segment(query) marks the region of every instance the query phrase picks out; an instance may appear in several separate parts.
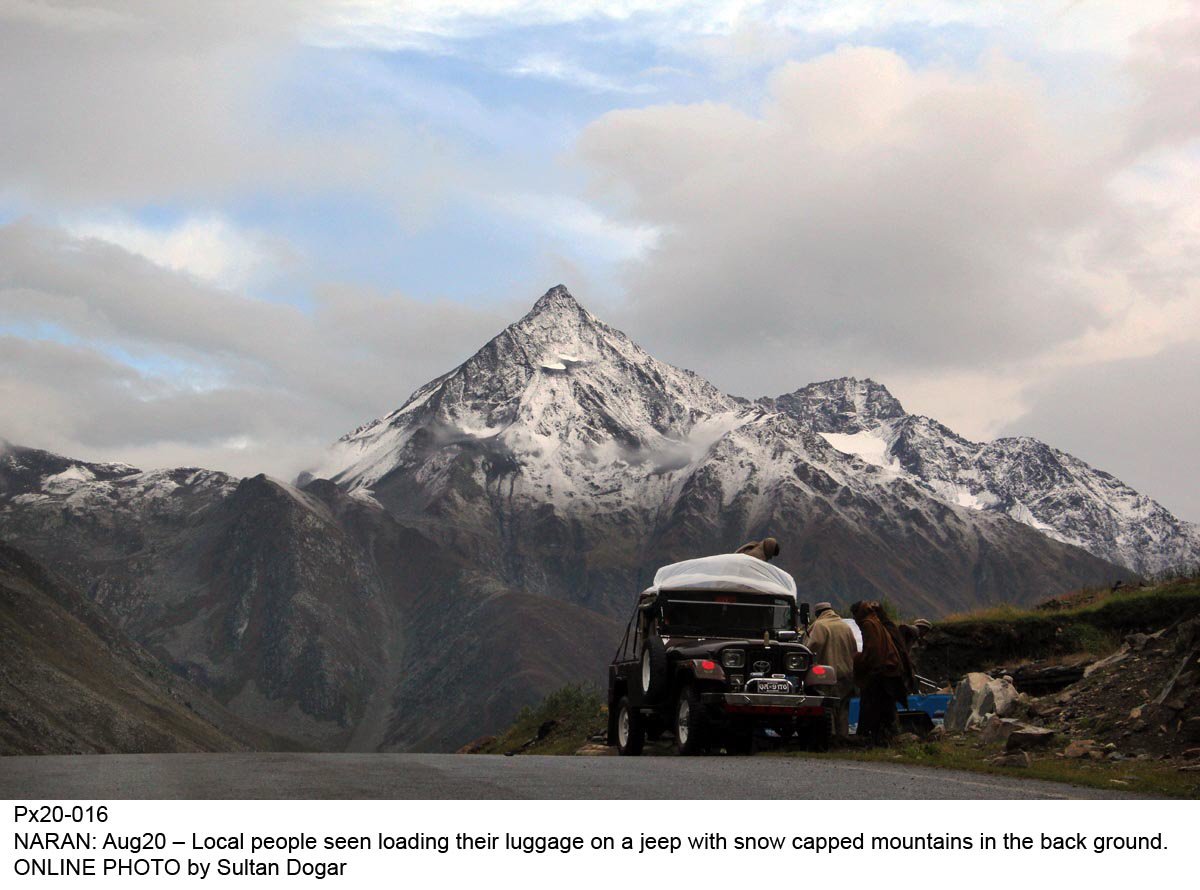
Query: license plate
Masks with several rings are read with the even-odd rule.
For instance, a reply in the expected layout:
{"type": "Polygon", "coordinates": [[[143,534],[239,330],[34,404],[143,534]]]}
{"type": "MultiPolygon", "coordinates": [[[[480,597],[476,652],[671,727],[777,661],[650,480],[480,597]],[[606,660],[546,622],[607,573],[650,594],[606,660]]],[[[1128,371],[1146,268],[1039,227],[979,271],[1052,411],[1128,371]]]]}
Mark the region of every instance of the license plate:
{"type": "Polygon", "coordinates": [[[762,679],[758,679],[754,681],[755,683],[755,691],[761,693],[782,693],[786,694],[791,692],[791,686],[788,680],[762,679]]]}

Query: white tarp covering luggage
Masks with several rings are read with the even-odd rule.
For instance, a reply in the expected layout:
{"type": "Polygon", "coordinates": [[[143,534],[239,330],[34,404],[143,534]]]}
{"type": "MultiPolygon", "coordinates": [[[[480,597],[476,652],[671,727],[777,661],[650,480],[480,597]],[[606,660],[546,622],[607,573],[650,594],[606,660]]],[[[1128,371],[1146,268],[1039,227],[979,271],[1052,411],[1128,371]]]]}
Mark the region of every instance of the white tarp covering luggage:
{"type": "Polygon", "coordinates": [[[795,581],[790,574],[766,562],[746,554],[723,554],[688,560],[661,567],[656,573],[653,586],[645,592],[652,593],[663,590],[716,590],[770,594],[785,596],[795,599],[797,592],[795,581]]]}

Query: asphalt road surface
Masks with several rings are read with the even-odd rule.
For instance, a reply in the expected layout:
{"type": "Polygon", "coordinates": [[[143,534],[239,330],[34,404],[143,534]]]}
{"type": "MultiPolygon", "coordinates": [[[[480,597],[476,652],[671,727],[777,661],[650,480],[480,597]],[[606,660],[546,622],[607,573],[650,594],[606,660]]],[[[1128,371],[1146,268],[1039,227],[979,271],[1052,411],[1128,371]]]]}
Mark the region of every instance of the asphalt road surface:
{"type": "Polygon", "coordinates": [[[1078,799],[1129,797],[1122,794],[1041,781],[888,764],[773,757],[645,757],[641,758],[398,754],[175,754],[0,757],[0,797],[7,799],[243,799],[512,799],[521,798],[598,799],[883,799],[1078,799]]]}

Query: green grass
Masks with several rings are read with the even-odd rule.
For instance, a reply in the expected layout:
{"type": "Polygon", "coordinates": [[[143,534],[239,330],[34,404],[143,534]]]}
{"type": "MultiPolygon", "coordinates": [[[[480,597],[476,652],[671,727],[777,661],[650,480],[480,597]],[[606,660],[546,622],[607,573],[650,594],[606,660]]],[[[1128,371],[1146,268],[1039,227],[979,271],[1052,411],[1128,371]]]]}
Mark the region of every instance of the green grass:
{"type": "Polygon", "coordinates": [[[1105,655],[1119,646],[1123,637],[1130,632],[1153,632],[1200,613],[1200,580],[1191,578],[1167,582],[1151,588],[1133,588],[1103,593],[1096,601],[1057,609],[1018,608],[1008,604],[951,616],[938,622],[925,642],[920,658],[921,672],[951,680],[973,670],[981,670],[1025,660],[1039,660],[1075,654],[1105,655]]]}
{"type": "Polygon", "coordinates": [[[1057,609],[1048,609],[1033,607],[1022,608],[1007,604],[951,615],[942,620],[941,624],[987,621],[1085,619],[1098,626],[1124,625],[1138,620],[1138,614],[1148,612],[1154,615],[1170,615],[1174,606],[1200,603],[1200,578],[1191,577],[1172,581],[1146,588],[1124,588],[1110,592],[1101,592],[1099,600],[1057,609]]]}
{"type": "Polygon", "coordinates": [[[1157,762],[1128,760],[1119,762],[1065,759],[1049,754],[1037,755],[1029,767],[1004,767],[989,762],[989,758],[998,753],[999,748],[981,748],[970,739],[952,739],[935,742],[919,742],[893,748],[835,751],[823,754],[789,752],[782,755],[923,766],[1021,778],[1038,779],[1107,790],[1118,790],[1140,795],[1195,799],[1200,797],[1200,773],[1180,772],[1177,767],[1157,762]]]}
{"type": "Polygon", "coordinates": [[[492,754],[512,753],[565,755],[574,753],[593,735],[607,730],[607,711],[602,693],[594,687],[581,684],[564,687],[550,694],[536,707],[526,707],[520,711],[509,729],[492,741],[480,748],[479,753],[492,754]],[[540,727],[549,721],[554,721],[555,725],[545,737],[526,746],[527,741],[535,740],[540,727]]]}

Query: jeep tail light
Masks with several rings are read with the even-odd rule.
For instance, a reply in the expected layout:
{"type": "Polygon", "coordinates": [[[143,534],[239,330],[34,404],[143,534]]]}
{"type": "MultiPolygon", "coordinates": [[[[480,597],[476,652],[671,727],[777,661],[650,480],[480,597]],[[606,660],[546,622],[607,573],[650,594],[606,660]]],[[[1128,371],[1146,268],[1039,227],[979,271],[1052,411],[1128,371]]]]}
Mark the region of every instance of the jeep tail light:
{"type": "Polygon", "coordinates": [[[702,660],[701,663],[701,668],[706,671],[714,671],[716,668],[716,662],[709,660],[702,660]]]}
{"type": "Polygon", "coordinates": [[[836,684],[838,681],[836,670],[831,666],[818,664],[812,666],[808,672],[805,682],[809,685],[821,685],[828,686],[836,684]]]}

